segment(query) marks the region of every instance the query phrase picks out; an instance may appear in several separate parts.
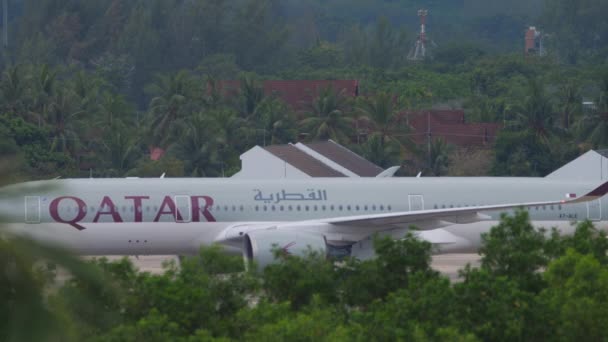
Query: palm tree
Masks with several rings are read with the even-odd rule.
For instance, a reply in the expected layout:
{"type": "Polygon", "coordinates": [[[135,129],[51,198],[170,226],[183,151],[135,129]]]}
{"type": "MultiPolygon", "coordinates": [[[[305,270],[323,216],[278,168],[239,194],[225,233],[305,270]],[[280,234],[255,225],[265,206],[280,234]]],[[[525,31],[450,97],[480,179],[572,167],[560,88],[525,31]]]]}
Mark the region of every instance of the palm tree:
{"type": "Polygon", "coordinates": [[[404,90],[402,98],[399,100],[405,103],[403,107],[409,111],[414,110],[419,110],[423,108],[432,104],[432,100],[433,96],[432,92],[426,88],[415,86],[409,86],[404,90]]]}
{"type": "Polygon", "coordinates": [[[563,129],[568,130],[570,129],[570,127],[573,115],[580,111],[581,107],[582,99],[580,92],[579,85],[571,81],[565,83],[560,86],[559,91],[560,103],[560,107],[562,114],[562,120],[561,124],[563,129]]]}
{"type": "Polygon", "coordinates": [[[142,153],[139,142],[139,135],[131,128],[120,121],[115,120],[104,135],[104,138],[102,142],[103,150],[103,155],[106,155],[105,160],[108,161],[112,169],[116,171],[119,176],[123,175],[129,170],[134,167],[137,159],[142,153]]]}
{"type": "Polygon", "coordinates": [[[600,96],[597,102],[598,104],[597,109],[589,113],[585,113],[575,124],[577,134],[581,140],[590,142],[596,147],[608,147],[608,73],[604,75],[600,85],[600,96]]]}
{"type": "Polygon", "coordinates": [[[608,112],[602,112],[593,114],[583,120],[587,119],[588,121],[586,124],[586,130],[581,135],[587,138],[585,139],[598,148],[603,148],[608,147],[608,112]]]}
{"type": "Polygon", "coordinates": [[[257,108],[260,103],[264,98],[264,91],[262,87],[257,83],[255,79],[250,76],[244,76],[241,81],[241,94],[242,106],[241,110],[244,117],[248,117],[254,114],[257,108]]]}
{"type": "Polygon", "coordinates": [[[249,138],[254,137],[254,130],[248,127],[246,120],[240,117],[237,112],[227,109],[217,109],[197,113],[187,118],[175,125],[172,131],[173,141],[168,150],[168,154],[173,155],[185,162],[185,173],[197,176],[218,176],[225,175],[225,170],[229,167],[237,165],[239,152],[251,145],[249,138]]]}
{"type": "Polygon", "coordinates": [[[208,121],[208,125],[209,131],[221,159],[222,164],[226,165],[232,162],[238,161],[239,151],[244,151],[252,145],[255,135],[256,130],[248,125],[246,120],[240,117],[237,112],[227,109],[215,110],[206,112],[205,115],[208,121]]]}
{"type": "Polygon", "coordinates": [[[50,126],[52,134],[50,150],[58,152],[67,152],[74,155],[81,143],[79,132],[81,132],[79,117],[85,112],[76,107],[72,97],[68,91],[63,89],[59,89],[49,104],[45,119],[46,123],[50,126]]]}
{"type": "Polygon", "coordinates": [[[255,111],[255,115],[247,119],[252,122],[257,131],[263,133],[261,141],[256,142],[264,146],[268,144],[283,144],[295,141],[297,130],[297,124],[293,114],[281,100],[269,97],[263,99],[258,105],[255,111]]]}
{"type": "Polygon", "coordinates": [[[546,95],[544,87],[538,80],[531,79],[529,82],[528,94],[523,103],[516,111],[516,116],[514,126],[520,129],[529,131],[544,144],[548,144],[550,137],[556,133],[555,118],[553,107],[550,98],[546,95]]]}
{"type": "Polygon", "coordinates": [[[451,146],[441,139],[435,139],[431,144],[429,160],[429,170],[431,174],[438,177],[446,174],[450,163],[449,157],[452,150],[452,146],[451,146]]]}
{"type": "Polygon", "coordinates": [[[178,158],[184,161],[185,174],[202,177],[207,176],[217,176],[221,175],[222,162],[219,153],[221,149],[219,145],[223,144],[223,141],[219,141],[213,135],[218,133],[213,131],[213,127],[210,127],[210,118],[204,113],[197,113],[178,125],[180,133],[178,137],[168,150],[168,154],[173,154],[178,158]]]}
{"type": "Polygon", "coordinates": [[[207,76],[204,83],[206,88],[204,89],[202,99],[202,103],[206,108],[211,109],[216,109],[222,106],[224,103],[222,84],[213,77],[211,76],[207,76]]]}
{"type": "Polygon", "coordinates": [[[473,121],[482,122],[505,122],[512,110],[511,100],[507,97],[492,97],[481,94],[474,94],[465,102],[465,107],[470,115],[467,117],[473,121]]]}
{"type": "Polygon", "coordinates": [[[390,145],[397,145],[402,152],[413,149],[414,143],[408,137],[409,127],[405,121],[398,101],[390,94],[386,92],[380,92],[374,96],[364,100],[358,108],[359,113],[362,115],[360,118],[370,130],[370,137],[375,137],[375,144],[379,144],[380,148],[390,145]]]}
{"type": "Polygon", "coordinates": [[[338,142],[346,143],[350,140],[349,138],[353,131],[353,118],[349,116],[350,105],[343,91],[339,92],[334,91],[330,86],[321,90],[318,96],[313,101],[310,108],[309,116],[300,121],[300,125],[303,131],[309,134],[312,139],[318,139],[323,140],[328,139],[332,139],[338,142]]]}
{"type": "Polygon", "coordinates": [[[380,135],[376,134],[369,137],[365,143],[361,147],[361,154],[368,160],[384,168],[399,164],[399,160],[401,155],[400,150],[400,146],[393,141],[384,142],[380,135]]]}
{"type": "Polygon", "coordinates": [[[105,80],[97,75],[80,70],[74,76],[71,80],[70,87],[75,95],[80,100],[80,107],[87,110],[91,110],[96,104],[101,90],[105,88],[106,84],[105,80]]]}
{"type": "Polygon", "coordinates": [[[151,118],[150,128],[151,132],[151,138],[156,144],[163,145],[168,145],[169,131],[173,124],[184,117],[188,111],[188,107],[195,95],[194,90],[195,88],[189,74],[185,71],[181,71],[176,74],[162,75],[157,76],[157,82],[145,89],[154,96],[150,102],[149,111],[151,118]]]}
{"type": "Polygon", "coordinates": [[[102,127],[112,129],[115,121],[118,121],[129,125],[135,121],[133,116],[134,110],[122,95],[113,94],[108,92],[104,92],[99,102],[97,112],[98,116],[96,124],[102,127]]]}
{"type": "Polygon", "coordinates": [[[54,95],[56,82],[56,71],[50,69],[48,65],[42,65],[36,72],[33,78],[33,86],[31,89],[32,95],[29,115],[34,117],[40,125],[42,119],[44,118],[48,109],[51,99],[54,95]]]}
{"type": "Polygon", "coordinates": [[[3,112],[7,112],[19,115],[19,113],[25,109],[25,95],[26,86],[22,68],[15,66],[13,67],[9,67],[3,72],[0,87],[2,102],[1,108],[3,112]]]}

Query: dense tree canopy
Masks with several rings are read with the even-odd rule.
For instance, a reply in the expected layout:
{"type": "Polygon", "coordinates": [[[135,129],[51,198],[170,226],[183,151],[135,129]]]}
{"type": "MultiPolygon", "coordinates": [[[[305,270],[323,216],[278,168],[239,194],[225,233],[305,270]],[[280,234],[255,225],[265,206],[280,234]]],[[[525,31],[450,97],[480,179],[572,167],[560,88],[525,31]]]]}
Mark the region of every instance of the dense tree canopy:
{"type": "Polygon", "coordinates": [[[600,15],[603,2],[541,1],[512,1],[507,7],[501,1],[433,1],[428,19],[429,58],[421,63],[408,60],[418,29],[417,4],[412,1],[322,1],[226,0],[164,1],[93,0],[89,1],[13,0],[9,2],[9,44],[0,57],[0,111],[4,134],[10,136],[23,160],[22,172],[30,176],[94,176],[153,175],[157,172],[193,176],[227,176],[238,170],[239,154],[255,145],[333,138],[384,167],[413,162],[414,170],[436,175],[452,174],[462,167],[454,148],[436,141],[432,149],[413,145],[406,113],[432,108],[464,108],[468,121],[498,122],[505,126],[497,140],[493,165],[478,172],[511,175],[542,175],[589,148],[608,147],[606,71],[605,22],[600,15]],[[355,100],[335,89],[324,89],[318,97],[296,109],[262,90],[261,81],[268,79],[358,79],[360,86],[359,98],[355,100]],[[523,57],[523,26],[535,24],[542,30],[548,55],[523,57]],[[238,94],[228,94],[221,84],[229,79],[242,81],[238,94]],[[156,147],[166,152],[162,160],[152,164],[148,156],[156,147]]]}
{"type": "Polygon", "coordinates": [[[6,271],[0,279],[3,299],[1,332],[4,340],[57,340],[134,341],[142,340],[163,341],[300,340],[304,341],[360,339],[371,340],[452,340],[467,341],[490,340],[597,340],[604,336],[608,271],[606,233],[596,231],[590,222],[581,222],[573,235],[568,237],[536,231],[531,226],[526,212],[519,212],[503,217],[499,225],[482,236],[481,263],[479,267],[466,266],[460,273],[460,281],[453,282],[430,267],[432,246],[411,234],[400,240],[375,238],[376,259],[362,261],[353,259],[329,260],[313,251],[304,258],[277,253],[277,263],[260,270],[253,268],[245,272],[241,258],[223,254],[219,246],[203,248],[199,255],[167,264],[161,274],[140,273],[127,259],[110,262],[102,257],[85,263],[55,249],[5,235],[0,242],[2,266],[6,271]]]}

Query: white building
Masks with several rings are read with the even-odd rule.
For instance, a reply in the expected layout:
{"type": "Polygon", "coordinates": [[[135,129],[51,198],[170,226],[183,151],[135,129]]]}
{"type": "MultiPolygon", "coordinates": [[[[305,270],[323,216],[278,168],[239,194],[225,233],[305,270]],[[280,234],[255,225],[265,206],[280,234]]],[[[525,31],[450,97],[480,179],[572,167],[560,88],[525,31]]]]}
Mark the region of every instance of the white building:
{"type": "Polygon", "coordinates": [[[240,157],[242,164],[241,170],[232,177],[236,178],[259,179],[294,178],[327,177],[366,177],[391,176],[397,169],[393,168],[386,171],[332,140],[322,142],[289,144],[285,145],[275,145],[264,147],[257,146],[244,153],[240,157]]]}

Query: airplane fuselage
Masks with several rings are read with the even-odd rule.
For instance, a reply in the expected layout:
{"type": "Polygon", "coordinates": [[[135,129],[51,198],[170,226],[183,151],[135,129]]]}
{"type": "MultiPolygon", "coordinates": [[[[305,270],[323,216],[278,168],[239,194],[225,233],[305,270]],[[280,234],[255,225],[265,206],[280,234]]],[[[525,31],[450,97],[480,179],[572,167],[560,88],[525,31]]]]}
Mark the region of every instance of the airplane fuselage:
{"type": "MultiPolygon", "coordinates": [[[[173,179],[75,179],[31,182],[8,187],[2,190],[13,195],[0,197],[0,214],[15,230],[26,231],[32,236],[61,243],[86,254],[158,254],[195,252],[198,246],[220,240],[230,227],[241,224],[258,225],[273,225],[318,219],[435,209],[461,208],[485,205],[552,201],[583,194],[597,186],[597,182],[570,181],[539,178],[447,178],[440,178],[327,179],[317,178],[302,180],[254,180],[181,178],[173,179]]],[[[556,226],[565,231],[572,229],[571,222],[588,219],[605,229],[606,204],[599,200],[585,203],[529,207],[530,217],[536,225],[548,227],[556,226]]],[[[453,245],[445,251],[461,251],[472,250],[478,246],[480,233],[488,230],[499,218],[501,212],[489,212],[483,222],[436,227],[442,230],[421,232],[422,236],[448,232],[466,240],[461,246],[453,245]]],[[[361,236],[360,232],[351,233],[347,230],[332,239],[336,243],[357,241],[361,236]]]]}

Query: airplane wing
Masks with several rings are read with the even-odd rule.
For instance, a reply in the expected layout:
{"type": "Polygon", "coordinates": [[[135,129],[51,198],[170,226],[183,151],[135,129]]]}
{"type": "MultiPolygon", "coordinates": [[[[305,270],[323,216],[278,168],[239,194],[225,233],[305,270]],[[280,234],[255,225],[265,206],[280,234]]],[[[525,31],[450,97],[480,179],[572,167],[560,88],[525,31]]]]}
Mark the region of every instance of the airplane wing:
{"type": "Polygon", "coordinates": [[[441,209],[425,210],[338,217],[299,221],[277,222],[241,222],[229,227],[216,237],[215,241],[230,244],[239,249],[242,244],[243,238],[256,231],[271,231],[275,234],[281,235],[280,231],[289,232],[285,237],[293,240],[293,232],[304,234],[306,232],[342,241],[359,241],[375,232],[406,228],[410,225],[416,225],[417,229],[425,234],[424,238],[434,243],[453,243],[457,238],[443,231],[436,231],[434,236],[428,235],[433,231],[447,225],[472,223],[491,219],[483,212],[493,212],[519,208],[526,208],[538,206],[562,205],[585,202],[595,200],[608,193],[608,182],[605,182],[585,195],[577,198],[572,194],[566,194],[566,199],[551,201],[514,203],[441,209]]]}
{"type": "Polygon", "coordinates": [[[425,221],[443,221],[455,223],[468,223],[475,222],[489,218],[482,213],[485,212],[497,211],[538,206],[559,205],[578,203],[590,201],[597,199],[608,193],[608,182],[605,182],[585,195],[578,198],[554,201],[504,204],[442,209],[425,210],[378,214],[354,216],[315,220],[335,225],[361,226],[366,227],[395,225],[412,224],[425,221]]]}
{"type": "Polygon", "coordinates": [[[284,252],[295,255],[303,255],[312,249],[324,251],[328,254],[348,255],[363,259],[374,256],[373,243],[369,238],[372,233],[385,231],[399,234],[404,225],[415,224],[420,228],[419,237],[435,245],[452,246],[455,251],[459,248],[470,249],[474,247],[474,243],[440,227],[454,223],[470,223],[489,219],[483,212],[493,212],[523,207],[572,204],[595,200],[608,193],[608,181],[578,199],[574,194],[566,194],[565,200],[490,205],[457,208],[426,210],[365,215],[288,222],[250,223],[242,223],[228,227],[214,241],[242,250],[245,259],[255,261],[258,266],[274,263],[274,256],[271,249],[281,245],[284,252]],[[327,241],[356,242],[345,249],[337,245],[330,245],[327,241]]]}

